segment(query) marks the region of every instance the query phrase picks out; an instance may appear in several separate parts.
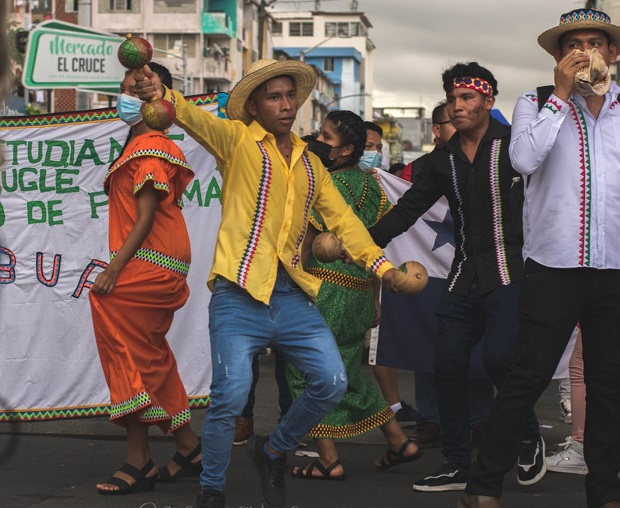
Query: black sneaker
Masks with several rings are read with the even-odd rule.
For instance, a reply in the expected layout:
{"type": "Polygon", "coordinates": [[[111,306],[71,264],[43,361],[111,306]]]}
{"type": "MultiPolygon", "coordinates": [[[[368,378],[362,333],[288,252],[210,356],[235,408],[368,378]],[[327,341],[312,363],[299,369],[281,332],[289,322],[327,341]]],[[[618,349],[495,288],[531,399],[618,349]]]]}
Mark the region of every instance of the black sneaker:
{"type": "Polygon", "coordinates": [[[411,406],[403,401],[401,401],[401,408],[395,414],[396,419],[403,428],[410,428],[414,427],[421,418],[420,413],[411,406]]]}
{"type": "Polygon", "coordinates": [[[248,440],[247,447],[250,458],[256,466],[259,478],[258,483],[258,489],[262,502],[269,508],[280,508],[284,507],[286,496],[285,474],[286,460],[286,455],[276,459],[271,459],[266,453],[263,448],[269,437],[254,435],[248,440]]]}
{"type": "Polygon", "coordinates": [[[450,461],[446,461],[439,471],[414,483],[412,487],[414,491],[433,492],[464,490],[469,479],[471,469],[461,466],[450,461]]]}
{"type": "Polygon", "coordinates": [[[196,502],[196,508],[225,508],[225,497],[222,492],[214,491],[205,491],[198,495],[196,502]]]}
{"type": "Polygon", "coordinates": [[[517,464],[517,476],[519,485],[531,485],[536,483],[542,479],[546,472],[545,449],[545,443],[541,435],[536,441],[522,441],[517,464]]]}

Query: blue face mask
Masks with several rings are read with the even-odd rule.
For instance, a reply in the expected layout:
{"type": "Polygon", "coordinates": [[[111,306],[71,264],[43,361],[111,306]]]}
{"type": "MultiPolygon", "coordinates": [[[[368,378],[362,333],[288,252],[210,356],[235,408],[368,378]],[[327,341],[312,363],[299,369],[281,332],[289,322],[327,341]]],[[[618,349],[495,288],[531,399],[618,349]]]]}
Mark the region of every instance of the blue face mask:
{"type": "Polygon", "coordinates": [[[375,167],[379,167],[382,161],[382,155],[378,151],[374,150],[372,151],[365,151],[359,161],[358,165],[362,170],[367,171],[375,167]]]}
{"type": "Polygon", "coordinates": [[[120,119],[130,126],[135,126],[143,120],[141,108],[144,103],[143,101],[135,97],[125,94],[121,94],[117,100],[116,108],[120,119]]]}

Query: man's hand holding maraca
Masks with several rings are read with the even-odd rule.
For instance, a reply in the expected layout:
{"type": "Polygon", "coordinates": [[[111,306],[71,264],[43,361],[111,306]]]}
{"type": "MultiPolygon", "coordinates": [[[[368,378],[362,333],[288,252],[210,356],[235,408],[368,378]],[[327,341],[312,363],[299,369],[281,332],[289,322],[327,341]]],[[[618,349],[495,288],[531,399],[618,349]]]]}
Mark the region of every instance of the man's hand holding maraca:
{"type": "Polygon", "coordinates": [[[145,101],[149,101],[153,99],[163,99],[164,95],[164,88],[158,75],[150,69],[148,65],[144,65],[141,73],[136,73],[135,79],[136,83],[136,89],[141,100],[145,101]]]}

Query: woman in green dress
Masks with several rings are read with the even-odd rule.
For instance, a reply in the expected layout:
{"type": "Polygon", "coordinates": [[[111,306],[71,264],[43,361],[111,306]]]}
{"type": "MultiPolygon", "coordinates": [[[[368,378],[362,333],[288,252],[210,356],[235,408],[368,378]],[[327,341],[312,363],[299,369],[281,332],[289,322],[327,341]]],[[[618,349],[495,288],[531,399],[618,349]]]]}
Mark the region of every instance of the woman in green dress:
{"type": "MultiPolygon", "coordinates": [[[[305,467],[295,467],[291,473],[294,478],[308,479],[345,480],[345,472],[338,455],[335,439],[350,438],[380,427],[388,442],[388,451],[382,459],[375,461],[376,468],[384,469],[415,460],[422,455],[415,443],[406,437],[393,412],[374,384],[362,372],[362,356],[366,331],[379,323],[380,305],[378,296],[380,282],[364,269],[340,260],[329,263],[319,262],[311,252],[312,242],[318,233],[327,231],[319,215],[313,212],[311,225],[304,241],[303,262],[306,271],[323,280],[316,303],[335,336],[348,375],[348,389],[342,400],[309,434],[314,440],[320,457],[305,467]]],[[[333,182],[367,228],[372,226],[392,207],[381,187],[372,175],[359,167],[366,141],[366,129],[363,119],[349,111],[334,111],[329,114],[322,125],[317,141],[330,145],[329,156],[324,158],[324,163],[332,175],[333,182]]],[[[289,365],[287,375],[293,397],[299,396],[305,385],[305,380],[295,368],[289,365]]]]}

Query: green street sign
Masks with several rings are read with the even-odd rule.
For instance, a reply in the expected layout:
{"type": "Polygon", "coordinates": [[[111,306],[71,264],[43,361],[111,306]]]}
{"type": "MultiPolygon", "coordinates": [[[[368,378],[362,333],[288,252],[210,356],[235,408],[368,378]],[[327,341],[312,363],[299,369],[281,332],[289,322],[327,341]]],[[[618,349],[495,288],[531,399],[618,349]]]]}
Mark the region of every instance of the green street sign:
{"type": "Polygon", "coordinates": [[[24,65],[23,84],[26,88],[43,89],[69,88],[118,90],[120,82],[124,79],[125,70],[118,60],[117,51],[124,38],[110,34],[75,25],[54,20],[49,20],[40,24],[31,31],[24,65]]]}

